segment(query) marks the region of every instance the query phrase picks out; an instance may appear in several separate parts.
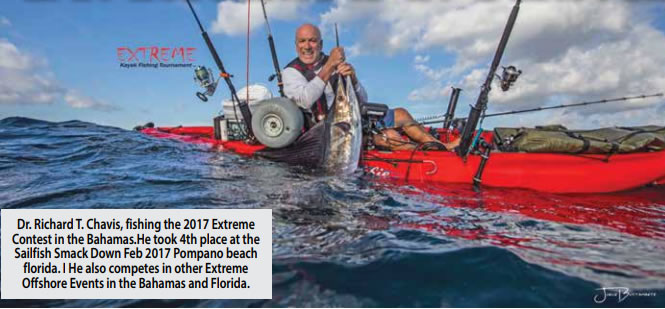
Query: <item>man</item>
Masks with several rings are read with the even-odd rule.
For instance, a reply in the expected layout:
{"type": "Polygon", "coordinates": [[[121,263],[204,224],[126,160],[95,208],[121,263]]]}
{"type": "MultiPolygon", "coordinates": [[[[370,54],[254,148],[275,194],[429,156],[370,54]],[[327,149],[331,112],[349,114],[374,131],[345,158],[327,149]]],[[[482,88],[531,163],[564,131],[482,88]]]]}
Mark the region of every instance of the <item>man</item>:
{"type": "MultiPolygon", "coordinates": [[[[304,24],[296,30],[295,44],[298,57],[289,63],[282,73],[285,94],[299,106],[305,110],[307,120],[310,125],[323,119],[330,105],[334,100],[335,94],[334,89],[337,78],[332,77],[335,73],[345,76],[350,76],[360,102],[367,102],[367,93],[358,80],[353,66],[345,61],[344,50],[340,47],[333,48],[328,56],[322,53],[322,41],[319,28],[311,24],[304,24]]],[[[373,137],[375,145],[397,150],[412,150],[416,148],[445,150],[454,148],[459,144],[459,140],[446,144],[439,141],[424,130],[404,108],[389,109],[383,120],[384,129],[373,137]],[[405,141],[395,128],[401,128],[408,137],[417,143],[405,141]]]]}

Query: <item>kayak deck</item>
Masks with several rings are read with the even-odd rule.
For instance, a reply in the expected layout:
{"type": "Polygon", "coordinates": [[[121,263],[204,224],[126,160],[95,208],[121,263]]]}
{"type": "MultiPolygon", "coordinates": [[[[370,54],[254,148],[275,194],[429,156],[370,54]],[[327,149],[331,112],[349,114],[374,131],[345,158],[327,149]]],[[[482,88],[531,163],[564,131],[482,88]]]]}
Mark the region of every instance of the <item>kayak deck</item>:
{"type": "MultiPolygon", "coordinates": [[[[598,193],[622,191],[636,188],[651,184],[665,184],[665,151],[624,154],[617,154],[610,156],[584,154],[580,155],[545,153],[512,153],[492,152],[482,175],[482,186],[520,188],[556,193],[598,193]]],[[[461,183],[472,184],[481,159],[480,155],[470,155],[464,160],[451,151],[388,151],[370,150],[363,153],[362,163],[366,172],[379,178],[398,179],[413,183],[421,182],[430,183],[461,183]]],[[[141,132],[154,137],[176,139],[188,143],[207,144],[221,151],[231,151],[241,155],[252,155],[259,150],[266,149],[264,145],[250,145],[240,141],[221,141],[213,138],[213,127],[162,127],[142,129],[141,132]]]]}

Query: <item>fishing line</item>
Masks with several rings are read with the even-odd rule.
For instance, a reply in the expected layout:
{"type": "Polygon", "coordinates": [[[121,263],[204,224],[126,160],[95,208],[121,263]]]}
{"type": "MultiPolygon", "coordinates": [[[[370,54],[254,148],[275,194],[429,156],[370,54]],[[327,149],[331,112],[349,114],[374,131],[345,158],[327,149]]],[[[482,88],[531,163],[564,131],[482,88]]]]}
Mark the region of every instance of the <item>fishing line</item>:
{"type": "MultiPolygon", "coordinates": [[[[249,103],[249,82],[250,62],[250,23],[251,9],[250,4],[251,0],[247,0],[247,26],[246,49],[246,100],[248,105],[249,103]]],[[[249,119],[245,121],[251,121],[251,119],[249,119]]]]}
{"type": "MultiPolygon", "coordinates": [[[[604,99],[595,101],[591,101],[569,104],[564,104],[552,106],[547,106],[528,109],[503,112],[488,114],[484,115],[484,117],[492,117],[515,114],[523,113],[540,111],[552,109],[575,107],[598,104],[639,99],[644,99],[654,97],[661,97],[665,94],[661,93],[654,94],[645,94],[627,97],[614,98],[610,99],[604,99]]],[[[432,124],[444,122],[444,120],[427,121],[430,120],[445,117],[447,114],[441,114],[437,115],[430,116],[420,117],[415,120],[423,124],[432,124]]],[[[460,119],[468,119],[466,118],[457,118],[460,119]]]]}

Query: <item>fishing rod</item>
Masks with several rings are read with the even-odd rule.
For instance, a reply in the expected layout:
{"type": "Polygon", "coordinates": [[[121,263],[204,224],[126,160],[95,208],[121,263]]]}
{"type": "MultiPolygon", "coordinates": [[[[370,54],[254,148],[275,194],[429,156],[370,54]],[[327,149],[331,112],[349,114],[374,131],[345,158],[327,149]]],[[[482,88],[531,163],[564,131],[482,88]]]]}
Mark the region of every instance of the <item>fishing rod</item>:
{"type": "Polygon", "coordinates": [[[274,41],[266,12],[264,0],[261,0],[262,7],[263,13],[267,28],[269,46],[271,51],[272,59],[275,71],[275,73],[269,77],[269,81],[273,81],[276,76],[277,80],[277,83],[281,97],[286,97],[284,93],[282,76],[276,52],[274,41]]]}
{"type": "MultiPolygon", "coordinates": [[[[655,93],[657,94],[630,96],[632,97],[623,97],[619,98],[605,99],[594,101],[583,102],[571,104],[565,104],[553,106],[533,108],[531,109],[520,110],[503,112],[490,114],[487,114],[483,117],[491,117],[515,114],[539,111],[553,109],[584,106],[598,104],[614,102],[621,101],[625,101],[637,99],[644,99],[654,97],[660,97],[664,96],[664,93],[655,93]]],[[[421,119],[420,118],[421,124],[432,124],[444,122],[446,120],[424,121],[425,120],[434,119],[443,117],[448,114],[442,114],[428,117],[421,119]]],[[[466,118],[457,118],[460,119],[468,119],[466,118]]]]}
{"type": "Polygon", "coordinates": [[[479,121],[482,114],[487,108],[489,92],[491,91],[491,85],[504,52],[514,25],[518,14],[521,0],[516,0],[511,12],[495,54],[489,71],[486,79],[482,87],[475,106],[472,106],[468,117],[468,121],[464,128],[461,138],[460,144],[457,150],[457,154],[465,159],[471,149],[473,135],[476,130],[479,121]]]}
{"type": "Polygon", "coordinates": [[[335,32],[336,42],[336,47],[339,47],[340,46],[339,42],[339,38],[338,33],[337,23],[334,24],[335,28],[335,32]]]}
{"type": "Polygon", "coordinates": [[[251,114],[247,102],[240,101],[237,95],[236,90],[231,80],[232,75],[228,74],[224,68],[223,64],[216,50],[207,33],[203,27],[194,9],[189,0],[185,0],[188,4],[201,31],[201,34],[210,52],[220,71],[220,76],[223,77],[231,93],[232,100],[237,104],[240,110],[247,128],[247,134],[250,141],[255,139],[251,125],[251,114]]]}
{"type": "MultiPolygon", "coordinates": [[[[336,47],[340,47],[338,32],[337,23],[334,23],[335,29],[336,47]]],[[[337,73],[337,85],[339,86],[341,80],[341,85],[345,87],[345,80],[342,78],[341,77],[339,73],[337,73]]]]}

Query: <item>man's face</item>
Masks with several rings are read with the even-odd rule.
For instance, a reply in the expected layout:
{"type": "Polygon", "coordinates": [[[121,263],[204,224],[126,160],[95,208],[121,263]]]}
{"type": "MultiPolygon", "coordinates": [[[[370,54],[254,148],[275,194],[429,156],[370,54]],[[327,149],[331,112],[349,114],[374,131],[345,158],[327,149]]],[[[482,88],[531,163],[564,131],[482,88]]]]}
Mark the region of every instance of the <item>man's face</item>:
{"type": "Polygon", "coordinates": [[[321,53],[322,47],[320,35],[318,30],[314,27],[309,25],[306,25],[300,28],[299,28],[296,34],[296,48],[298,56],[301,61],[306,64],[313,64],[318,60],[321,53]]]}

